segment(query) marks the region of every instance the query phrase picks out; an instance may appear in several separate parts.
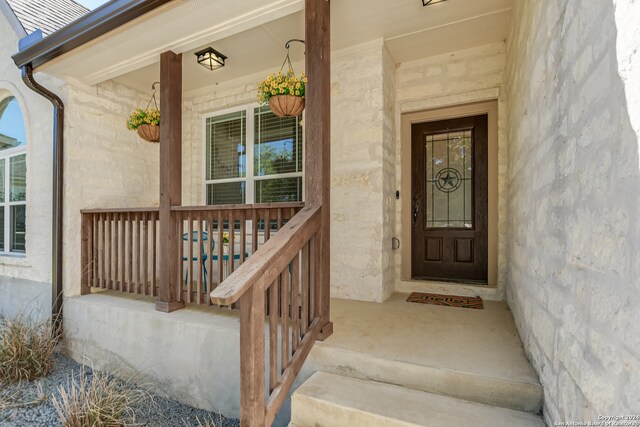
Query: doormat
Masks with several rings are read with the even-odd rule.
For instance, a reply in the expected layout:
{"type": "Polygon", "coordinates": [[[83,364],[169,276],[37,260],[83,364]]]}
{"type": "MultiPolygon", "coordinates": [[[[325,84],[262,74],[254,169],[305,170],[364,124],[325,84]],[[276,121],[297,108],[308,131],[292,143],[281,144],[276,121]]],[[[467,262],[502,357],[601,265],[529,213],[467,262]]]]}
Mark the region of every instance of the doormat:
{"type": "Polygon", "coordinates": [[[408,297],[407,302],[419,303],[453,307],[458,307],[474,309],[483,309],[483,300],[479,297],[468,297],[452,295],[446,295],[414,292],[408,297]]]}

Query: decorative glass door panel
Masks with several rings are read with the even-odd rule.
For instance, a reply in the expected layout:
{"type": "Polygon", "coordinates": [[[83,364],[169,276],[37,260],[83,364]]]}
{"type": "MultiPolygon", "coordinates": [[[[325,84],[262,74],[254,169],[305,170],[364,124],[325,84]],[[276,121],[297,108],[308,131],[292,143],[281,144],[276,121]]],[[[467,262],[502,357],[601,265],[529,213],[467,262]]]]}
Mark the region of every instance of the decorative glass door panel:
{"type": "Polygon", "coordinates": [[[472,210],[473,198],[473,160],[472,129],[453,132],[438,133],[425,136],[426,192],[426,226],[430,228],[473,228],[472,210]]]}

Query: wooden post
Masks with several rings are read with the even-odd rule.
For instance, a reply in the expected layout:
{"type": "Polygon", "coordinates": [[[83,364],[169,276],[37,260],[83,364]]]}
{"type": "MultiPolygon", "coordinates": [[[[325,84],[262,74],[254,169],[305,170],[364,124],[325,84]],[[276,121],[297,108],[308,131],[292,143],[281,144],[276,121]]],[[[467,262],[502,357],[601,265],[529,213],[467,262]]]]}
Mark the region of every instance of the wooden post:
{"type": "Polygon", "coordinates": [[[306,91],[306,112],[305,116],[306,160],[305,192],[307,206],[321,206],[320,252],[318,300],[316,302],[322,328],[319,339],[323,340],[332,334],[333,326],[330,319],[330,152],[331,144],[330,111],[330,0],[305,0],[306,72],[309,80],[306,91]]]}
{"type": "Polygon", "coordinates": [[[92,255],[93,253],[93,245],[92,238],[93,234],[92,225],[93,215],[87,214],[82,214],[81,219],[81,268],[82,272],[81,283],[81,295],[86,295],[91,293],[90,284],[90,280],[93,276],[92,272],[94,267],[92,255]]]}
{"type": "Polygon", "coordinates": [[[158,294],[159,298],[156,304],[156,311],[170,312],[183,307],[185,303],[177,301],[178,286],[176,282],[178,275],[178,269],[181,264],[179,257],[179,243],[182,241],[178,231],[177,215],[172,214],[171,206],[181,206],[182,168],[182,55],[169,51],[161,54],[160,63],[160,107],[161,113],[160,138],[160,197],[159,220],[159,287],[158,294]]]}
{"type": "Polygon", "coordinates": [[[247,427],[264,426],[265,422],[265,303],[265,293],[261,286],[252,286],[240,300],[240,362],[241,366],[240,379],[240,415],[241,427],[247,427]]]}

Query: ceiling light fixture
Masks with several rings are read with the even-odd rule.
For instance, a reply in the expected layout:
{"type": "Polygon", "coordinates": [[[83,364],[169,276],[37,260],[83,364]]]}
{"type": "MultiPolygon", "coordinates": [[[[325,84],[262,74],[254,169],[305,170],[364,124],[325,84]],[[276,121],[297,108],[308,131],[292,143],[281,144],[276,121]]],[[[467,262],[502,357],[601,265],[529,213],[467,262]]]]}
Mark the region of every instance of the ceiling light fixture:
{"type": "Polygon", "coordinates": [[[212,71],[221,68],[225,66],[225,61],[227,57],[211,47],[208,47],[204,49],[195,53],[197,58],[197,62],[204,67],[212,71]]]}
{"type": "Polygon", "coordinates": [[[426,6],[433,5],[439,3],[441,3],[448,0],[422,0],[423,7],[426,6]]]}

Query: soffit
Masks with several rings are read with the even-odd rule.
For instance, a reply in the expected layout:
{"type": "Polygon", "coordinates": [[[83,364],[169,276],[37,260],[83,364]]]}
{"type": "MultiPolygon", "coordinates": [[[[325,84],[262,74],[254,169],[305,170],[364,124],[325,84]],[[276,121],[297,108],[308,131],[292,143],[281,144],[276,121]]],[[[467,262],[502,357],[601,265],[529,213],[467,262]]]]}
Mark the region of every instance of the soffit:
{"type": "MultiPolygon", "coordinates": [[[[157,12],[141,18],[44,66],[40,70],[57,75],[74,77],[88,84],[93,84],[113,78],[125,84],[146,91],[159,76],[159,53],[170,50],[184,54],[184,88],[186,92],[235,79],[260,71],[279,69],[285,54],[284,43],[290,38],[304,38],[304,0],[243,1],[239,0],[176,0],[157,12]],[[193,53],[205,46],[212,46],[229,57],[224,68],[211,72],[197,64],[193,53]]],[[[511,15],[511,0],[452,0],[426,7],[418,0],[332,0],[332,50],[338,50],[375,40],[385,40],[393,57],[398,63],[504,40],[506,36],[511,15]]],[[[292,55],[294,61],[303,59],[303,47],[293,44],[292,55]]]]}

